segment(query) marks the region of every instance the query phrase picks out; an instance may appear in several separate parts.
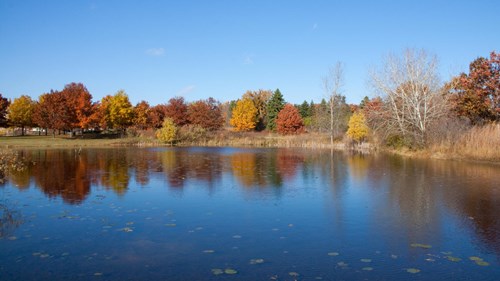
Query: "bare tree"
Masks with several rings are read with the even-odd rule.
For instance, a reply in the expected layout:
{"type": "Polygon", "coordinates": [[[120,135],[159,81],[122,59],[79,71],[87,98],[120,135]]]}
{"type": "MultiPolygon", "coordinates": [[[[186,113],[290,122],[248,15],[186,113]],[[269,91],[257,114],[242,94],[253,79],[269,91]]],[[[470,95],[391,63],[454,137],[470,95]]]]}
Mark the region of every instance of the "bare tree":
{"type": "Polygon", "coordinates": [[[383,117],[379,125],[379,130],[385,130],[387,134],[396,134],[410,140],[415,144],[421,147],[425,145],[429,126],[441,117],[447,112],[445,97],[442,93],[442,88],[437,73],[437,60],[435,56],[430,56],[423,50],[416,51],[409,49],[404,52],[402,57],[391,55],[388,57],[383,68],[378,71],[372,73],[371,78],[372,85],[377,94],[383,97],[383,104],[380,112],[383,117]]]}
{"type": "Polygon", "coordinates": [[[330,133],[330,141],[332,146],[334,137],[334,136],[338,135],[343,123],[347,124],[347,121],[344,115],[343,105],[345,105],[345,96],[343,96],[341,91],[344,84],[344,74],[343,65],[341,62],[337,62],[334,67],[330,68],[327,76],[323,77],[322,81],[323,83],[323,88],[328,98],[329,115],[330,133]]]}

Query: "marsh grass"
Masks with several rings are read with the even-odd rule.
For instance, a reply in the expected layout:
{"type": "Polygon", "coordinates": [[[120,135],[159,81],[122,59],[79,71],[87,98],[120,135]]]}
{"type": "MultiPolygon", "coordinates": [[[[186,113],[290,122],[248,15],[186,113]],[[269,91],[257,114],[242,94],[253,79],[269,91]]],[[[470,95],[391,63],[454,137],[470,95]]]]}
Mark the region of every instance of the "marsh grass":
{"type": "Polygon", "coordinates": [[[475,126],[468,129],[458,135],[453,139],[446,139],[432,145],[429,149],[430,152],[436,155],[441,155],[445,158],[459,158],[473,160],[496,161],[500,161],[500,124],[496,123],[494,123],[481,126],[475,126]]]}

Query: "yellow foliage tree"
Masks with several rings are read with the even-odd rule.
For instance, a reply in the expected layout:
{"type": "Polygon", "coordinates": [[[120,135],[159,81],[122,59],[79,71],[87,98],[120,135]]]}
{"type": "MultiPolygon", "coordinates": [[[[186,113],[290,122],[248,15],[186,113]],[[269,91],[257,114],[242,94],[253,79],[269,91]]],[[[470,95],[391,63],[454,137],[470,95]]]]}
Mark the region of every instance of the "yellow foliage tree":
{"type": "Polygon", "coordinates": [[[239,100],[236,105],[232,112],[232,118],[230,119],[230,123],[234,128],[235,131],[249,131],[254,129],[256,125],[257,121],[257,109],[254,104],[252,100],[248,98],[244,98],[239,100]]]}
{"type": "Polygon", "coordinates": [[[348,124],[347,136],[353,139],[354,141],[359,142],[363,141],[368,135],[369,131],[364,114],[362,112],[358,111],[351,116],[351,117],[348,124]]]}
{"type": "Polygon", "coordinates": [[[156,131],[156,135],[159,140],[166,143],[171,143],[175,140],[177,133],[177,128],[174,122],[171,118],[165,118],[163,122],[162,128],[156,131]]]}

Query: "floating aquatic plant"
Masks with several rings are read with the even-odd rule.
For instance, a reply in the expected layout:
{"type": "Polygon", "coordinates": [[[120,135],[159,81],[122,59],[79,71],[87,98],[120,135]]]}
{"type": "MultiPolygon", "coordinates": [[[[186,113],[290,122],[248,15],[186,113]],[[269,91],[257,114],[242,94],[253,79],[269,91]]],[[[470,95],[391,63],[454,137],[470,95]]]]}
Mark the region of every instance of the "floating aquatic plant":
{"type": "Polygon", "coordinates": [[[257,259],[252,259],[250,260],[250,264],[254,265],[255,264],[260,264],[264,263],[264,259],[259,258],[257,259]]]}
{"type": "Polygon", "coordinates": [[[453,262],[457,262],[461,261],[461,258],[456,257],[452,256],[446,256],[447,259],[453,262]]]}
{"type": "Polygon", "coordinates": [[[223,270],[218,268],[215,268],[211,270],[212,272],[212,274],[217,275],[215,276],[223,274],[224,272],[223,270]]]}
{"type": "Polygon", "coordinates": [[[210,249],[208,250],[204,250],[203,253],[205,253],[210,254],[215,252],[215,251],[210,249]]]}
{"type": "Polygon", "coordinates": [[[228,268],[224,270],[224,273],[229,275],[233,275],[238,273],[237,270],[230,268],[228,268]]]}
{"type": "Polygon", "coordinates": [[[296,272],[289,272],[289,275],[293,277],[298,277],[300,274],[296,272]]]}
{"type": "Polygon", "coordinates": [[[415,274],[420,272],[422,270],[420,270],[416,268],[408,268],[406,271],[409,273],[415,274]]]}
{"type": "Polygon", "coordinates": [[[478,261],[475,261],[476,264],[480,266],[487,266],[491,265],[487,262],[482,260],[478,261]]]}
{"type": "Polygon", "coordinates": [[[483,259],[479,257],[475,256],[473,256],[469,257],[470,260],[475,261],[482,261],[483,259]]]}
{"type": "Polygon", "coordinates": [[[427,244],[413,243],[409,246],[416,248],[419,248],[428,249],[432,248],[432,246],[427,244]]]}

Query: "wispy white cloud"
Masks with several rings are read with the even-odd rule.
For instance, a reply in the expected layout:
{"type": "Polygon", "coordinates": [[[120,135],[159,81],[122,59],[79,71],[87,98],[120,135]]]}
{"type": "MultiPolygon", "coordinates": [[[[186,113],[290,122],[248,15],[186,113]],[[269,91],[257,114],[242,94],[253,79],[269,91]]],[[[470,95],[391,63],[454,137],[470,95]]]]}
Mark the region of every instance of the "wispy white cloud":
{"type": "Polygon", "coordinates": [[[189,85],[185,87],[178,91],[175,95],[178,96],[184,96],[188,94],[193,91],[196,87],[195,85],[189,85]]]}
{"type": "Polygon", "coordinates": [[[316,23],[314,23],[312,27],[312,29],[313,31],[317,29],[318,28],[318,24],[316,23]]]}
{"type": "Polygon", "coordinates": [[[163,56],[165,55],[165,51],[164,48],[151,48],[146,50],[146,54],[152,56],[163,56]]]}

